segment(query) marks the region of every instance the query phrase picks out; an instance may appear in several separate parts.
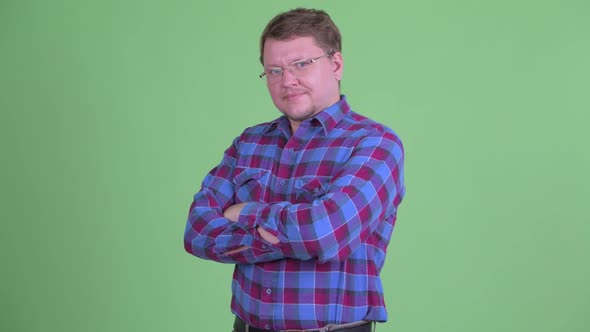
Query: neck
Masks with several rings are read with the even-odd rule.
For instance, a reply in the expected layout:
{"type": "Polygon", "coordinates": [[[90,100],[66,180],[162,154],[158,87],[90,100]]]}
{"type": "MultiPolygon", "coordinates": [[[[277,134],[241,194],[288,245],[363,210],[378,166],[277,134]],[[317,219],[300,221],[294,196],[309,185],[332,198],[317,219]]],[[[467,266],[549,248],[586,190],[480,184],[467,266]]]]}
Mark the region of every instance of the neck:
{"type": "Polygon", "coordinates": [[[302,123],[298,121],[290,120],[291,132],[291,133],[293,136],[300,125],[302,123]]]}

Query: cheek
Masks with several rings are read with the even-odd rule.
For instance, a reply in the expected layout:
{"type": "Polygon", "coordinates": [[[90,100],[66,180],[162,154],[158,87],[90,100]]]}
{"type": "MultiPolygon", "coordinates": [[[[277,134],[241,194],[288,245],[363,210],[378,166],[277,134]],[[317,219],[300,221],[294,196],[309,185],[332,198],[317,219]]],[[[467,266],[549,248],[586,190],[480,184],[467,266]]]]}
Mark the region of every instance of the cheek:
{"type": "Polygon", "coordinates": [[[314,77],[307,77],[305,78],[299,79],[299,87],[303,89],[310,93],[314,91],[319,84],[321,87],[321,82],[318,82],[318,79],[314,77]]]}
{"type": "Polygon", "coordinates": [[[268,90],[272,100],[273,100],[274,103],[280,102],[280,88],[278,88],[275,86],[268,86],[268,90]]]}

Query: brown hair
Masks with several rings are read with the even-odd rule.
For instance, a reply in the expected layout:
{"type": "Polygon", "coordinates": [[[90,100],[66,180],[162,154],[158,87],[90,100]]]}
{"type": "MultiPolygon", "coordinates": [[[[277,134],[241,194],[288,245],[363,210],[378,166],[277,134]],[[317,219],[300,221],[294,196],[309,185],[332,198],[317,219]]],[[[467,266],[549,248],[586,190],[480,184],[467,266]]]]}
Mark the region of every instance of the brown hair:
{"type": "Polygon", "coordinates": [[[325,11],[312,9],[299,8],[277,14],[267,25],[262,34],[260,40],[260,62],[263,63],[263,58],[264,46],[266,39],[286,40],[295,37],[303,37],[312,36],[321,48],[327,53],[341,52],[341,46],[342,42],[339,30],[330,17],[325,11]]]}

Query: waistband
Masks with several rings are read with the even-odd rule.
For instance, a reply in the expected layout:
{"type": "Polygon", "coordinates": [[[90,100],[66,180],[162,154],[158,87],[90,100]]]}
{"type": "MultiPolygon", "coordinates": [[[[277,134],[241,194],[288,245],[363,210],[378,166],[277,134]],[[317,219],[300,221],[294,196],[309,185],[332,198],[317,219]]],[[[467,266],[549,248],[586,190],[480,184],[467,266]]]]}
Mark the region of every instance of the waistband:
{"type": "Polygon", "coordinates": [[[312,330],[274,330],[262,329],[251,326],[236,316],[234,323],[233,332],[328,332],[332,331],[343,332],[375,332],[375,322],[362,321],[350,323],[342,324],[330,324],[320,329],[312,330]]]}

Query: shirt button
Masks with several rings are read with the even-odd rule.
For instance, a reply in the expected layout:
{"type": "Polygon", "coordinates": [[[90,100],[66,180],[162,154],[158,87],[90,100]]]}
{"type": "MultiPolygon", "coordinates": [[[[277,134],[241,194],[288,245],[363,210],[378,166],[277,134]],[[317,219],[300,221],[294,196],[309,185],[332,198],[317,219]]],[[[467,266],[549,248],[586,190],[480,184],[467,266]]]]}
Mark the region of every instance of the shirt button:
{"type": "Polygon", "coordinates": [[[283,185],[285,184],[285,180],[281,180],[280,182],[282,186],[283,185]]]}
{"type": "Polygon", "coordinates": [[[266,294],[270,295],[272,291],[271,290],[269,287],[267,290],[266,288],[266,294]]]}
{"type": "Polygon", "coordinates": [[[265,329],[270,330],[270,326],[269,325],[265,325],[265,329]]]}
{"type": "Polygon", "coordinates": [[[319,190],[320,189],[316,187],[315,189],[314,187],[314,191],[316,194],[319,190]]]}
{"type": "Polygon", "coordinates": [[[295,150],[292,148],[287,149],[290,151],[288,152],[292,152],[295,150]]]}

